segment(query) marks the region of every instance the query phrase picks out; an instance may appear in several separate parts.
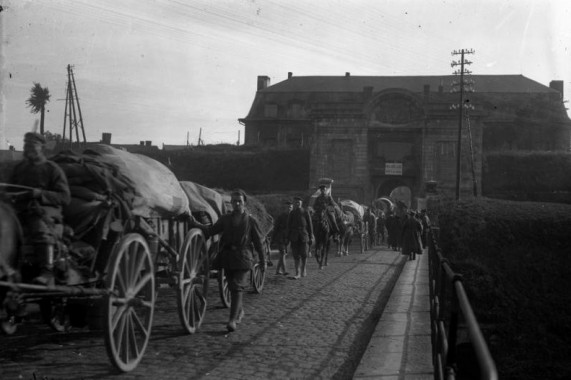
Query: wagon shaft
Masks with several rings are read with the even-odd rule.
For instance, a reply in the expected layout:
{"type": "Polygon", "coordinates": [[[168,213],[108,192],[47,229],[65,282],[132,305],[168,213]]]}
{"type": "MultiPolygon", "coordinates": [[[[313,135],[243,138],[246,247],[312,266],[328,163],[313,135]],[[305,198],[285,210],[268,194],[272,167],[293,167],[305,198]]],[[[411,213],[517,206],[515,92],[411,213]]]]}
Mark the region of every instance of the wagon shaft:
{"type": "Polygon", "coordinates": [[[110,293],[108,289],[91,288],[85,288],[77,286],[61,286],[57,285],[52,287],[23,283],[17,283],[2,281],[0,281],[0,287],[5,287],[10,288],[15,291],[36,291],[44,293],[50,293],[50,296],[54,296],[58,293],[64,296],[102,296],[107,295],[110,293]]]}

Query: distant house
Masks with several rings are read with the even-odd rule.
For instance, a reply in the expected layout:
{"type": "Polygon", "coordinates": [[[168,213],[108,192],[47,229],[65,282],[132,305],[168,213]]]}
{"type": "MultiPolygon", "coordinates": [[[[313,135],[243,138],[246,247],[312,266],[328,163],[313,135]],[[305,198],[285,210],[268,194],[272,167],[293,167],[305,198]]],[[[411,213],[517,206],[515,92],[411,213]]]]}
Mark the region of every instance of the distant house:
{"type": "Polygon", "coordinates": [[[189,145],[172,145],[164,144],[163,142],[162,149],[164,151],[178,151],[187,150],[191,148],[191,146],[189,145]]]}
{"type": "MultiPolygon", "coordinates": [[[[456,185],[457,147],[460,115],[458,110],[451,107],[459,102],[459,94],[451,92],[456,76],[404,76],[386,77],[364,76],[308,76],[296,77],[289,73],[288,79],[271,86],[267,76],[259,76],[257,91],[248,115],[239,120],[245,127],[245,145],[289,146],[304,147],[310,150],[309,183],[316,183],[320,177],[332,177],[335,181],[333,188],[334,196],[368,203],[379,197],[388,195],[396,189],[410,195],[410,202],[425,196],[427,183],[437,183],[440,191],[454,196],[456,185]]],[[[462,194],[472,194],[473,180],[481,187],[482,156],[487,151],[503,149],[569,150],[571,123],[563,104],[563,81],[551,81],[549,88],[521,75],[472,75],[474,92],[464,94],[464,104],[472,106],[462,128],[460,189],[462,194]]]]}

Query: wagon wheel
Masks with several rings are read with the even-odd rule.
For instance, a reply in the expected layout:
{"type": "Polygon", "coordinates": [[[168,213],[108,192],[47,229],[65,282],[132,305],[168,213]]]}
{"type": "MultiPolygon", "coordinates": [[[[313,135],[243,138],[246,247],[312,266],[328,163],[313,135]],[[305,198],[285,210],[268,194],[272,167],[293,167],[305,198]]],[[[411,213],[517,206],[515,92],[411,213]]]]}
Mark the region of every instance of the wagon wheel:
{"type": "Polygon", "coordinates": [[[256,293],[261,293],[263,289],[265,278],[266,271],[261,267],[259,263],[256,263],[253,268],[251,272],[251,277],[252,285],[256,293]]]}
{"type": "Polygon", "coordinates": [[[181,249],[178,264],[178,268],[179,272],[178,276],[177,301],[179,317],[184,329],[189,333],[195,333],[200,326],[204,318],[207,304],[206,299],[206,294],[208,286],[209,270],[208,255],[204,236],[199,229],[191,229],[186,236],[181,249]]]}
{"type": "Polygon", "coordinates": [[[228,285],[228,281],[225,272],[223,268],[218,269],[218,279],[219,293],[224,307],[229,308],[231,304],[231,293],[228,285]]]}
{"type": "Polygon", "coordinates": [[[146,240],[140,235],[136,233],[129,233],[122,237],[114,248],[107,267],[106,286],[110,293],[105,302],[105,313],[104,330],[106,350],[113,365],[123,372],[131,371],[137,366],[144,354],[150,337],[155,301],[155,277],[152,259],[146,240]]]}

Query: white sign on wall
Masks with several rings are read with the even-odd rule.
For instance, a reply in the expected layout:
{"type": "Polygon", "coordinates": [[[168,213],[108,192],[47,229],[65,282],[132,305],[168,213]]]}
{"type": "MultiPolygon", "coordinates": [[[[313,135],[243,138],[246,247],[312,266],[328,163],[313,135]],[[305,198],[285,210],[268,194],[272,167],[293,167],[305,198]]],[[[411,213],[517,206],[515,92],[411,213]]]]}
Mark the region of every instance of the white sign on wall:
{"type": "Polygon", "coordinates": [[[402,175],[402,163],[385,163],[385,175],[402,175]]]}

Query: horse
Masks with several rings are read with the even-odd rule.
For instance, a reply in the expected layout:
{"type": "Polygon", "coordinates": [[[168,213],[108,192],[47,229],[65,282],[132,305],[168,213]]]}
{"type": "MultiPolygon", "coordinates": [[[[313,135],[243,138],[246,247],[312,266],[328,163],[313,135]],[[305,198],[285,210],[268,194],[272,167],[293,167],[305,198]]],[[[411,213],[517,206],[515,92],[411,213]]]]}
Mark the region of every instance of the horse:
{"type": "Polygon", "coordinates": [[[329,212],[325,209],[318,214],[314,214],[313,223],[313,227],[315,239],[315,256],[316,260],[319,265],[319,269],[323,269],[323,267],[328,265],[328,257],[332,235],[331,230],[328,219],[327,212],[329,212]]]}
{"type": "Polygon", "coordinates": [[[353,213],[336,209],[336,214],[341,222],[337,224],[340,226],[341,231],[341,235],[338,242],[337,247],[337,256],[349,256],[349,249],[356,226],[355,221],[356,219],[353,213]]]}

